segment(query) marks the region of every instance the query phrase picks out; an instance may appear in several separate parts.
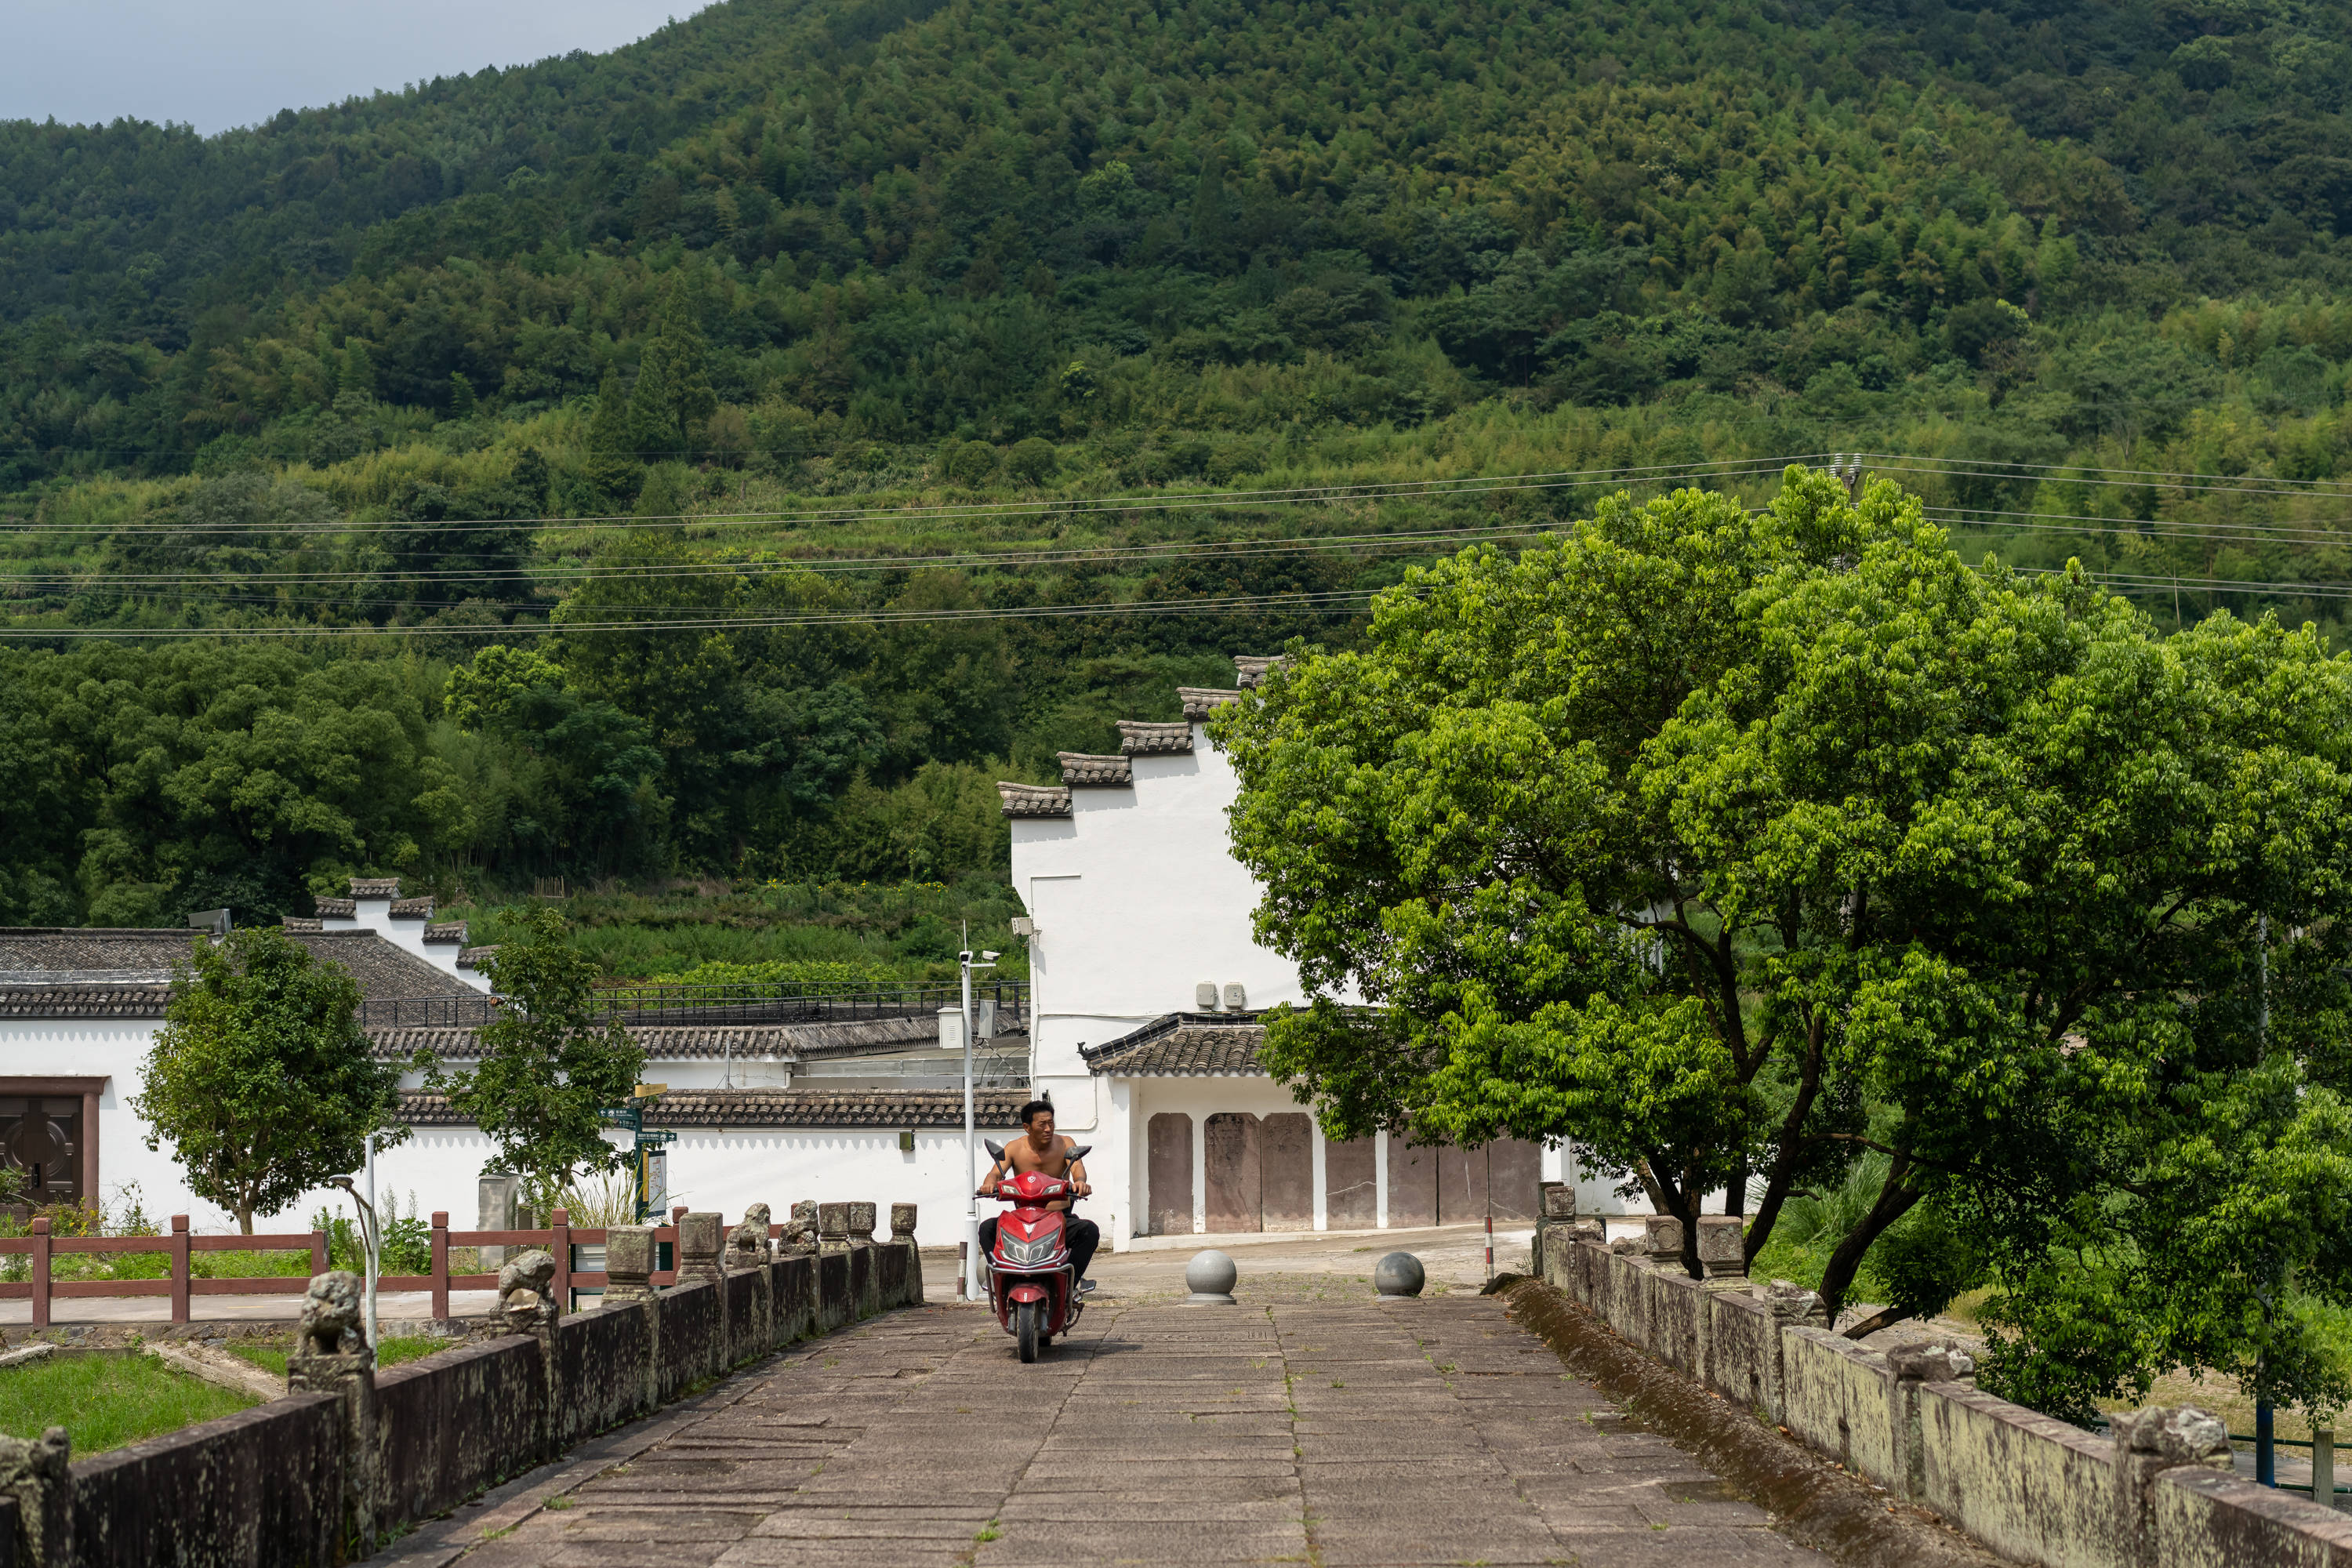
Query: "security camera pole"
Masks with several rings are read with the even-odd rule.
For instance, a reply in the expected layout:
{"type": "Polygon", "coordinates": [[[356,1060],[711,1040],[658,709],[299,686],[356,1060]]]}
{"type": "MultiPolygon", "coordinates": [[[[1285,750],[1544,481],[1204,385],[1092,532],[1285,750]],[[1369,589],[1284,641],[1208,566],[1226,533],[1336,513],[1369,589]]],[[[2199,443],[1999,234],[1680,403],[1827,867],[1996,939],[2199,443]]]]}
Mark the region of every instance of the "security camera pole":
{"type": "Polygon", "coordinates": [[[959,1294],[966,1301],[976,1299],[975,1282],[977,1268],[979,1224],[973,1080],[973,1015],[971,989],[973,970],[993,968],[997,952],[982,951],[977,963],[971,950],[960,952],[963,1058],[964,1123],[967,1161],[968,1215],[961,1251],[959,1294]]]}

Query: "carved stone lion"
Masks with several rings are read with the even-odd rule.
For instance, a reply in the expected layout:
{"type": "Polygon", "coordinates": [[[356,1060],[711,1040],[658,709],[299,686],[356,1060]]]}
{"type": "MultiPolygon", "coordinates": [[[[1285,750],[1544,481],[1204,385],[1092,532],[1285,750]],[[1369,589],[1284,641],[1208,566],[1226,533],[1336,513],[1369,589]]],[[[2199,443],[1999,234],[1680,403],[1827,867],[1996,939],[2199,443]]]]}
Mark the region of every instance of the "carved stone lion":
{"type": "Polygon", "coordinates": [[[503,1265],[499,1277],[499,1310],[511,1327],[523,1331],[557,1315],[551,1288],[556,1262],[551,1254],[541,1248],[520,1253],[503,1265]]]}
{"type": "Polygon", "coordinates": [[[729,1233],[723,1261],[726,1271],[732,1272],[756,1268],[769,1258],[769,1229],[772,1211],[767,1204],[753,1204],[747,1208],[740,1223],[729,1233]]]}
{"type": "Polygon", "coordinates": [[[299,1325],[299,1353],[334,1355],[356,1352],[364,1346],[362,1331],[363,1281],[351,1270],[334,1270],[312,1278],[304,1299],[299,1325]]]}

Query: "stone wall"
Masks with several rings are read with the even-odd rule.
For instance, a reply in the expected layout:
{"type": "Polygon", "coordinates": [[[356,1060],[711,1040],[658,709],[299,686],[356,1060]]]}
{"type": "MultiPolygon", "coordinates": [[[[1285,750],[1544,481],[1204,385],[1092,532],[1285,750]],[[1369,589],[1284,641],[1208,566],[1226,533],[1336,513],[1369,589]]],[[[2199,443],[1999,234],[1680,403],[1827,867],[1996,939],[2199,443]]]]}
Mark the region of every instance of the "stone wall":
{"type": "Polygon", "coordinates": [[[521,1331],[474,1342],[377,1374],[361,1355],[294,1357],[299,1392],[246,1412],[76,1463],[64,1459],[61,1431],[34,1444],[0,1436],[0,1480],[15,1478],[0,1498],[0,1563],[37,1568],[320,1568],[364,1556],[377,1540],[449,1509],[552,1458],[581,1439],[645,1414],[693,1385],[823,1331],[922,1300],[920,1265],[909,1235],[879,1244],[860,1237],[823,1258],[794,1256],[767,1260],[637,1300],[572,1314],[506,1309],[521,1331]]]}
{"type": "Polygon", "coordinates": [[[1681,1268],[1679,1224],[1667,1219],[1643,1242],[1603,1247],[1594,1227],[1546,1226],[1535,1259],[1538,1275],[1637,1347],[1904,1500],[1932,1510],[2008,1560],[2051,1568],[2213,1568],[2258,1563],[2307,1568],[2352,1568],[2352,1516],[2234,1477],[2221,1424],[2191,1409],[2152,1409],[2116,1418],[2112,1436],[2099,1436],[1978,1391],[1967,1356],[1940,1347],[1913,1347],[1880,1354],[1827,1331],[1811,1292],[1757,1288],[1733,1274],[1693,1281],[1681,1268]]]}

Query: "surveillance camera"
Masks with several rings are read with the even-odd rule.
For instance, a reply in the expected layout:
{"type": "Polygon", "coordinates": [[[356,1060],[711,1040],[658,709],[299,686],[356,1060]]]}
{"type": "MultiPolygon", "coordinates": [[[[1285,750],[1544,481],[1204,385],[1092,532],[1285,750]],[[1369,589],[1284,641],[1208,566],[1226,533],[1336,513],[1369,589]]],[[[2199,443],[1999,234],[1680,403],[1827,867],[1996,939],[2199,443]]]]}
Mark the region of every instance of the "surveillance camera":
{"type": "Polygon", "coordinates": [[[984,951],[981,955],[983,962],[992,962],[997,959],[1000,955],[996,951],[984,951]]]}

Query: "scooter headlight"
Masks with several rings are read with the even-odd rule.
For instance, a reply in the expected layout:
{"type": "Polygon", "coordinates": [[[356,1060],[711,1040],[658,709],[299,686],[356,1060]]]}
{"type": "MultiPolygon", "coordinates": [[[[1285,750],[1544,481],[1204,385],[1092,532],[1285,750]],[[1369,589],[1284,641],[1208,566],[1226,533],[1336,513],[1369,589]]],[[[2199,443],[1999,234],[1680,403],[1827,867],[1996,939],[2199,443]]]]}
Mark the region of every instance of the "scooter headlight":
{"type": "Polygon", "coordinates": [[[1056,1249],[1055,1242],[1050,1237],[1026,1241],[1006,1237],[998,1244],[1004,1264],[1014,1266],[1031,1266],[1041,1265],[1050,1260],[1056,1249]]]}

